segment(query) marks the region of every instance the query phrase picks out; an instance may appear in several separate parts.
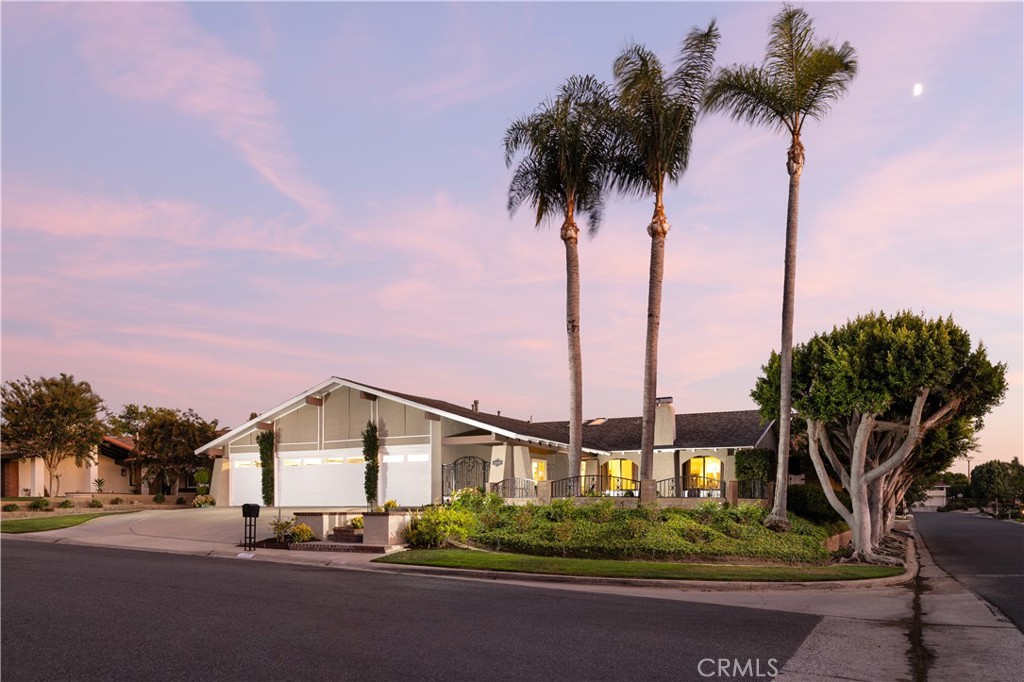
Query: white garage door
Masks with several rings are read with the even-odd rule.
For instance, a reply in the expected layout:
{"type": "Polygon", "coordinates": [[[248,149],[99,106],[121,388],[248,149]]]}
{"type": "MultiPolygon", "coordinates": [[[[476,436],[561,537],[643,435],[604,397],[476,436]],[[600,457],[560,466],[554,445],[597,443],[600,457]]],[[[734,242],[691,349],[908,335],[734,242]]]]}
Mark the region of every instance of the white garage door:
{"type": "Polygon", "coordinates": [[[278,491],[281,506],[365,506],[364,481],[365,463],[360,449],[339,449],[305,452],[279,453],[280,462],[278,491]]]}
{"type": "Polygon", "coordinates": [[[258,455],[232,454],[230,458],[229,491],[229,506],[237,506],[253,503],[262,505],[262,472],[258,455]]]}
{"type": "Polygon", "coordinates": [[[384,500],[394,499],[400,506],[419,506],[431,503],[430,452],[430,444],[389,446],[380,449],[381,461],[380,474],[384,500]]]}

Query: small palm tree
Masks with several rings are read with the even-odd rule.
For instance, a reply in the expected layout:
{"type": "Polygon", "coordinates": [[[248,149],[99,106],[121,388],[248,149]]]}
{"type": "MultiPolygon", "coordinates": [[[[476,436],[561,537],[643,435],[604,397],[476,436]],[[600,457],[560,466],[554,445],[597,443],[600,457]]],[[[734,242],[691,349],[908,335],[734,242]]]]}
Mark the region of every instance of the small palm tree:
{"type": "Polygon", "coordinates": [[[535,210],[535,225],[539,227],[545,220],[562,219],[560,234],[566,253],[566,320],[568,341],[570,385],[569,416],[569,470],[572,477],[579,473],[582,451],[582,359],[580,333],[580,310],[578,236],[577,215],[586,216],[591,234],[595,234],[599,227],[604,205],[603,190],[607,178],[610,152],[611,95],[607,87],[592,76],[573,76],[562,85],[556,98],[545,102],[532,114],[514,121],[509,127],[504,138],[505,162],[510,168],[519,157],[508,191],[508,209],[511,215],[523,204],[530,204],[535,210]]]}
{"type": "Polygon", "coordinates": [[[792,357],[797,241],[797,224],[800,180],[805,158],[801,133],[807,118],[822,119],[828,112],[832,103],[844,95],[857,70],[856,54],[848,42],[836,47],[829,41],[815,41],[812,21],[804,10],[787,5],[775,17],[769,29],[769,40],[763,66],[737,65],[720,70],[709,89],[706,104],[708,110],[727,112],[733,119],[789,133],[790,145],[787,154],[787,170],[790,178],[787,214],[782,315],[779,439],[775,497],[772,511],[765,521],[766,525],[782,530],[789,528],[787,515],[788,461],[792,396],[792,357]]]}
{"type": "Polygon", "coordinates": [[[693,131],[711,74],[720,35],[713,20],[706,30],[692,29],[683,43],[677,68],[668,75],[655,54],[642,45],[629,46],[615,61],[613,69],[618,94],[616,123],[619,131],[614,173],[614,185],[625,194],[654,196],[654,210],[651,222],[647,228],[651,243],[642,420],[641,479],[653,478],[654,421],[657,386],[658,339],[660,323],[665,240],[670,227],[665,213],[664,200],[666,182],[677,183],[688,167],[693,131]]]}

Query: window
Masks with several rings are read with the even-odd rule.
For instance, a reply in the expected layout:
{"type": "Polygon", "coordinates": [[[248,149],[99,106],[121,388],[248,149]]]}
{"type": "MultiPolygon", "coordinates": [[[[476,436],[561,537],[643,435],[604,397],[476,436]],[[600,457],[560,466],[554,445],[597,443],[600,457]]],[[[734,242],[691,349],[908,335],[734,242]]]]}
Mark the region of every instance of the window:
{"type": "Polygon", "coordinates": [[[693,457],[686,462],[685,468],[685,472],[689,479],[689,487],[693,488],[708,487],[708,488],[717,487],[721,480],[722,474],[722,462],[717,457],[693,457]]]}
{"type": "Polygon", "coordinates": [[[533,481],[547,481],[547,460],[533,459],[531,460],[532,468],[533,481]]]}

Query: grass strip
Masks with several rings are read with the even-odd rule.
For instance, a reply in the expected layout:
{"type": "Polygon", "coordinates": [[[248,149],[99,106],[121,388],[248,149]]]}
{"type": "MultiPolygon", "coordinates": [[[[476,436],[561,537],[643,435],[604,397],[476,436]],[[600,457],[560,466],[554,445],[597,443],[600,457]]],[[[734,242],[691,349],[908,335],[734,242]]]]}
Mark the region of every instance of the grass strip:
{"type": "Polygon", "coordinates": [[[412,550],[392,554],[373,560],[383,563],[544,574],[598,577],[686,580],[799,582],[867,579],[893,576],[904,573],[903,568],[857,564],[811,565],[749,565],[701,564],[560,558],[454,549],[412,550]]]}
{"type": "Polygon", "coordinates": [[[50,516],[38,518],[7,520],[0,522],[0,532],[15,534],[55,530],[75,526],[98,517],[121,513],[131,513],[129,512],[101,512],[99,513],[76,514],[57,516],[50,516]]]}

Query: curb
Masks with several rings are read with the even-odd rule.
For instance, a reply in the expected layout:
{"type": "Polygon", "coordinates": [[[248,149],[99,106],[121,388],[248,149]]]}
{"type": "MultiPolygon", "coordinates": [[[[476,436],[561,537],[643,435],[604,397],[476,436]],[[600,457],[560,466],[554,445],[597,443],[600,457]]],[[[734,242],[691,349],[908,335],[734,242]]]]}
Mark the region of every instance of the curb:
{"type": "MultiPolygon", "coordinates": [[[[257,554],[244,560],[249,560],[385,573],[478,580],[619,587],[650,587],[683,591],[714,592],[771,591],[815,590],[824,592],[855,589],[859,590],[899,586],[914,581],[920,569],[917,551],[916,530],[913,537],[908,537],[906,552],[906,571],[901,575],[871,579],[803,582],[677,580],[556,575],[487,570],[445,568],[422,566],[374,563],[370,561],[347,564],[337,563],[337,554],[331,552],[329,561],[322,552],[295,552],[305,558],[289,557],[283,550],[281,555],[257,554]]],[[[34,537],[32,533],[22,534],[4,534],[3,540],[24,541],[175,554],[238,560],[243,550],[214,547],[204,550],[128,546],[85,542],[70,538],[34,537]]]]}
{"type": "Polygon", "coordinates": [[[907,540],[906,561],[906,571],[900,575],[874,579],[802,582],[728,581],[649,579],[557,575],[469,569],[459,569],[406,565],[370,563],[363,570],[414,575],[424,575],[438,577],[455,577],[464,579],[604,586],[651,587],[708,592],[712,591],[805,590],[831,591],[849,589],[868,589],[899,586],[914,581],[920,568],[917,556],[915,539],[911,537],[907,540]]]}

